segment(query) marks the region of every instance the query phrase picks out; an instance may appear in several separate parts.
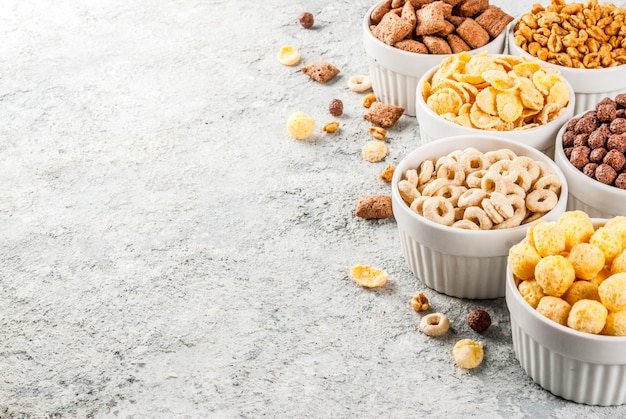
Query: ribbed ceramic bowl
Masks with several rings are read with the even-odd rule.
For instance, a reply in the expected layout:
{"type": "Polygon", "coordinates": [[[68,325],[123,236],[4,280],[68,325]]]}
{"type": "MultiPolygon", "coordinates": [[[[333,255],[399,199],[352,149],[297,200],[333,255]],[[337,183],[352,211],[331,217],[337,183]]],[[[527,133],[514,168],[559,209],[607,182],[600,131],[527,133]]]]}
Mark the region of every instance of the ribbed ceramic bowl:
{"type": "MultiPolygon", "coordinates": [[[[620,93],[626,92],[626,65],[622,65],[608,68],[590,69],[572,68],[550,63],[545,61],[541,61],[542,64],[559,70],[562,74],[571,84],[576,96],[574,114],[582,113],[585,110],[593,108],[599,101],[605,97],[613,97],[620,93]]],[[[531,55],[515,44],[513,36],[519,17],[509,25],[507,38],[509,55],[523,56],[529,58],[536,58],[531,55]]]]}
{"type": "MultiPolygon", "coordinates": [[[[569,188],[569,194],[567,208],[569,210],[581,210],[587,213],[590,217],[605,218],[621,215],[626,215],[626,190],[604,184],[587,176],[570,162],[564,154],[562,137],[567,127],[565,123],[558,132],[556,141],[554,159],[566,178],[569,188]]],[[[585,111],[576,115],[575,117],[582,117],[585,111]]]]}
{"type": "Polygon", "coordinates": [[[481,135],[447,137],[422,145],[407,155],[397,166],[392,179],[392,202],[393,212],[398,227],[403,254],[413,274],[435,291],[455,297],[473,299],[490,299],[505,296],[505,275],[509,248],[523,239],[527,230],[527,224],[513,228],[498,230],[467,230],[446,226],[433,222],[411,210],[401,197],[398,190],[398,184],[406,170],[418,168],[423,160],[444,156],[456,150],[472,147],[484,152],[507,148],[513,151],[519,156],[527,156],[544,163],[562,179],[561,193],[556,207],[539,219],[554,221],[565,211],[568,189],[561,171],[551,159],[537,149],[500,137],[481,135]]]}
{"type": "Polygon", "coordinates": [[[570,98],[569,103],[563,114],[546,124],[530,129],[506,131],[491,131],[463,126],[447,120],[432,110],[424,100],[423,90],[424,82],[431,80],[433,75],[439,67],[437,65],[426,72],[419,81],[416,91],[416,106],[417,118],[420,129],[420,135],[422,143],[429,142],[446,136],[459,135],[478,135],[483,134],[504,136],[511,140],[537,149],[552,157],[554,153],[554,144],[559,128],[573,116],[575,107],[574,91],[568,83],[570,98]]]}
{"type": "MultiPolygon", "coordinates": [[[[374,93],[380,101],[405,108],[405,115],[415,116],[415,90],[420,77],[429,69],[438,64],[451,54],[419,54],[398,49],[388,45],[374,37],[370,30],[371,21],[369,17],[378,4],[369,9],[365,15],[362,24],[364,43],[374,93]]],[[[506,46],[506,28],[499,36],[483,47],[469,52],[473,54],[484,51],[495,54],[503,53],[506,46]]]]}
{"type": "MultiPolygon", "coordinates": [[[[592,405],[620,405],[626,403],[626,337],[594,335],[577,331],[557,323],[541,315],[526,302],[518,291],[513,275],[507,266],[506,277],[506,302],[509,309],[514,352],[521,366],[534,381],[548,391],[567,400],[592,405]]],[[[596,228],[604,224],[606,219],[592,218],[596,228]]]]}

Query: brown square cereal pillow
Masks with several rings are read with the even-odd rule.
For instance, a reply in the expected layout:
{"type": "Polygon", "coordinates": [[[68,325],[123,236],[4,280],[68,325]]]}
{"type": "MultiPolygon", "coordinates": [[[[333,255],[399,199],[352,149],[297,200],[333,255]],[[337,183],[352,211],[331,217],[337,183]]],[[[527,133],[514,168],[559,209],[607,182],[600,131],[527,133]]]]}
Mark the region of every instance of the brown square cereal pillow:
{"type": "Polygon", "coordinates": [[[405,109],[399,106],[384,103],[376,101],[370,107],[367,112],[362,118],[381,127],[386,128],[393,126],[402,115],[405,109]]]}
{"type": "Polygon", "coordinates": [[[489,5],[489,0],[468,0],[458,6],[456,15],[466,17],[472,17],[481,13],[487,9],[489,5]]]}
{"type": "Polygon", "coordinates": [[[340,70],[331,64],[327,62],[322,61],[318,61],[302,67],[301,70],[303,73],[319,83],[325,83],[333,78],[338,74],[339,74],[340,70]]]}
{"type": "Polygon", "coordinates": [[[447,36],[447,41],[452,51],[452,53],[459,53],[465,51],[470,51],[471,49],[458,35],[454,34],[451,34],[447,36]]]}
{"type": "Polygon", "coordinates": [[[473,49],[479,48],[485,45],[490,42],[490,37],[486,30],[481,26],[472,18],[467,18],[456,30],[457,34],[473,49]]]}
{"type": "Polygon", "coordinates": [[[446,41],[446,40],[436,36],[422,36],[422,41],[426,46],[431,54],[451,54],[452,52],[450,45],[446,41]]]}
{"type": "Polygon", "coordinates": [[[513,19],[513,17],[509,15],[501,9],[499,7],[491,5],[483,12],[479,16],[475,17],[475,21],[485,29],[489,34],[493,38],[497,37],[513,19]]]}
{"type": "Polygon", "coordinates": [[[428,54],[429,52],[426,46],[422,43],[418,41],[411,39],[404,39],[394,44],[394,47],[403,50],[416,53],[424,54],[428,54]]]}
{"type": "Polygon", "coordinates": [[[392,8],[392,0],[386,0],[377,6],[372,12],[370,16],[370,19],[372,23],[376,24],[380,22],[386,13],[390,11],[392,8]]]}
{"type": "Polygon", "coordinates": [[[452,8],[447,4],[442,1],[436,1],[429,4],[416,11],[417,21],[415,32],[417,36],[434,34],[443,30],[447,27],[445,17],[449,16],[452,8]]]}
{"type": "Polygon", "coordinates": [[[376,38],[389,45],[392,45],[406,37],[413,31],[413,25],[405,19],[402,18],[394,13],[387,13],[382,19],[380,23],[373,29],[372,33],[376,38]]]}

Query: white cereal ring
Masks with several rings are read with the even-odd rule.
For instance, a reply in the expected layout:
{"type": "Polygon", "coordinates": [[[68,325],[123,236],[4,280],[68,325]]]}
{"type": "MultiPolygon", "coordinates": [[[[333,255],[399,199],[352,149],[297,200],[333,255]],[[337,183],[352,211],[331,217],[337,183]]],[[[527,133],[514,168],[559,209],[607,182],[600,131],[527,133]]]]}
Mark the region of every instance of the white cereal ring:
{"type": "Polygon", "coordinates": [[[495,192],[490,195],[489,199],[497,211],[506,219],[512,217],[514,213],[514,209],[512,205],[507,196],[499,192],[495,192]]]}
{"type": "Polygon", "coordinates": [[[356,92],[364,92],[372,88],[372,86],[370,77],[365,75],[355,75],[350,77],[347,83],[349,89],[356,92]]]}
{"type": "Polygon", "coordinates": [[[492,164],[496,162],[504,159],[508,160],[512,160],[517,157],[516,153],[509,149],[502,149],[498,150],[485,152],[485,156],[492,164]]]}
{"type": "Polygon", "coordinates": [[[489,193],[498,192],[506,194],[507,190],[507,183],[503,177],[495,172],[488,171],[481,179],[481,189],[489,193]]]}
{"type": "Polygon", "coordinates": [[[466,185],[470,188],[480,188],[481,186],[482,179],[487,172],[487,170],[483,169],[482,170],[478,170],[467,174],[466,179],[466,185]]]}
{"type": "Polygon", "coordinates": [[[438,168],[437,173],[437,178],[444,178],[449,180],[451,185],[463,185],[465,181],[465,172],[462,166],[458,162],[453,164],[443,164],[438,168]]]}
{"type": "Polygon", "coordinates": [[[423,203],[431,197],[424,196],[420,196],[413,201],[410,206],[410,209],[420,215],[423,215],[423,203]]]}
{"type": "Polygon", "coordinates": [[[459,162],[465,171],[466,175],[475,171],[480,170],[486,169],[489,167],[490,163],[486,156],[481,152],[476,149],[472,148],[467,148],[461,156],[459,162]]]}
{"type": "Polygon", "coordinates": [[[486,198],[481,201],[481,206],[488,217],[492,220],[493,224],[498,224],[504,221],[504,217],[498,212],[492,203],[489,198],[486,198]]]}
{"type": "Polygon", "coordinates": [[[434,173],[434,162],[431,160],[424,160],[420,165],[418,175],[418,186],[426,183],[433,177],[434,173]]]}
{"type": "Polygon", "coordinates": [[[541,189],[548,189],[557,194],[560,192],[561,186],[561,181],[556,174],[548,174],[539,178],[535,183],[533,187],[534,190],[541,189]]]}
{"type": "Polygon", "coordinates": [[[507,195],[509,195],[513,194],[518,195],[525,199],[526,195],[526,192],[522,187],[517,184],[513,182],[509,182],[508,184],[507,182],[507,195]]]}
{"type": "Polygon", "coordinates": [[[515,184],[519,186],[526,191],[530,190],[533,185],[533,181],[531,176],[529,172],[525,169],[521,167],[512,170],[508,175],[506,179],[515,184]]]}
{"type": "Polygon", "coordinates": [[[478,206],[483,199],[487,197],[487,192],[481,189],[477,188],[471,188],[463,192],[459,198],[457,202],[458,207],[465,208],[473,206],[478,206]]]}
{"type": "Polygon", "coordinates": [[[398,182],[398,189],[401,196],[404,201],[409,205],[417,198],[421,195],[417,188],[407,180],[403,179],[398,182]]]}
{"type": "Polygon", "coordinates": [[[545,215],[545,213],[539,212],[537,212],[527,211],[526,216],[522,222],[522,224],[527,224],[531,223],[545,215]]]}
{"type": "Polygon", "coordinates": [[[411,184],[417,188],[419,182],[419,178],[416,169],[410,169],[405,172],[405,177],[409,182],[411,184]]]}
{"type": "Polygon", "coordinates": [[[470,221],[477,225],[481,230],[489,230],[492,228],[493,224],[492,220],[489,218],[483,209],[477,206],[472,206],[465,209],[463,219],[470,221]]]}
{"type": "Polygon", "coordinates": [[[465,219],[460,219],[462,220],[458,220],[454,223],[453,223],[452,227],[463,229],[472,230],[480,230],[479,226],[473,222],[465,219]]]}
{"type": "Polygon", "coordinates": [[[422,186],[421,194],[427,196],[432,196],[441,188],[449,184],[449,180],[444,178],[436,178],[422,186]]]}
{"type": "Polygon", "coordinates": [[[532,182],[536,181],[539,177],[541,173],[541,169],[537,162],[531,158],[527,156],[518,156],[512,161],[522,167],[527,171],[531,178],[532,182]]]}
{"type": "Polygon", "coordinates": [[[450,323],[448,318],[445,314],[439,313],[432,313],[421,318],[420,324],[420,330],[425,334],[429,336],[434,337],[440,336],[444,334],[448,331],[450,323]]]}
{"type": "Polygon", "coordinates": [[[508,199],[514,211],[512,216],[505,220],[501,223],[494,226],[493,229],[503,229],[515,227],[521,225],[525,217],[527,212],[524,197],[518,195],[513,194],[507,195],[507,199],[508,199]]]}
{"type": "Polygon", "coordinates": [[[526,206],[530,211],[537,212],[545,213],[549,211],[555,207],[558,201],[557,195],[552,191],[548,189],[538,189],[530,192],[526,197],[526,206]]]}
{"type": "Polygon", "coordinates": [[[434,196],[440,196],[445,198],[451,202],[453,206],[457,207],[459,197],[468,189],[463,186],[451,185],[447,185],[437,191],[434,196]]]}
{"type": "Polygon", "coordinates": [[[447,156],[443,156],[437,159],[434,166],[435,171],[437,172],[442,165],[447,164],[455,164],[459,162],[454,158],[448,155],[447,156]]]}
{"type": "Polygon", "coordinates": [[[429,220],[443,225],[450,226],[455,222],[455,210],[453,205],[446,199],[442,197],[433,196],[424,202],[423,207],[423,216],[429,220]]]}

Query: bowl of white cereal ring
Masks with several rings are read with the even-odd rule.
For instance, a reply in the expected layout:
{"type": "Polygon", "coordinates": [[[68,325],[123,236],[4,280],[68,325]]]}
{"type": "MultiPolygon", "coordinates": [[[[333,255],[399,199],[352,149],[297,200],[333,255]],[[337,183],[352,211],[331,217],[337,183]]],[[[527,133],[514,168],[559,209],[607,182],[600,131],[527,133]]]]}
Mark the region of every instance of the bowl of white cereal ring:
{"type": "Polygon", "coordinates": [[[544,65],[558,70],[572,85],[576,98],[574,115],[590,108],[604,96],[614,96],[619,93],[626,92],[626,52],[623,29],[626,18],[626,9],[609,2],[590,1],[580,2],[566,2],[553,0],[547,5],[536,4],[528,12],[521,15],[509,25],[507,40],[509,54],[537,59],[544,65]]]}
{"type": "Polygon", "coordinates": [[[392,179],[392,210],[398,226],[403,254],[413,274],[434,290],[454,297],[476,299],[484,299],[504,297],[506,258],[509,247],[523,239],[529,223],[535,220],[555,220],[566,208],[568,189],[561,171],[549,157],[535,148],[502,137],[483,135],[449,136],[423,145],[406,155],[397,166],[392,179]]]}
{"type": "Polygon", "coordinates": [[[363,39],[373,90],[379,101],[403,107],[406,115],[415,116],[415,104],[414,99],[417,82],[424,72],[445,58],[466,50],[471,54],[483,51],[494,53],[503,53],[506,46],[506,27],[514,19],[502,9],[485,1],[471,1],[454,7],[449,2],[429,1],[412,2],[401,0],[385,0],[378,2],[367,11],[362,22],[363,39]]]}
{"type": "Polygon", "coordinates": [[[416,89],[416,110],[422,143],[446,136],[485,133],[503,135],[512,140],[538,149],[552,157],[554,150],[554,140],[559,129],[573,114],[575,98],[570,83],[556,71],[541,65],[535,61],[508,55],[491,55],[484,53],[471,56],[462,53],[444,60],[423,75],[416,89]]]}
{"type": "Polygon", "coordinates": [[[626,387],[622,384],[626,373],[626,300],[624,296],[626,287],[626,216],[607,218],[592,218],[583,211],[577,210],[564,212],[557,220],[533,223],[528,229],[526,237],[509,249],[506,277],[506,303],[510,314],[513,348],[521,367],[535,382],[555,395],[574,402],[602,406],[626,404],[626,387]]]}

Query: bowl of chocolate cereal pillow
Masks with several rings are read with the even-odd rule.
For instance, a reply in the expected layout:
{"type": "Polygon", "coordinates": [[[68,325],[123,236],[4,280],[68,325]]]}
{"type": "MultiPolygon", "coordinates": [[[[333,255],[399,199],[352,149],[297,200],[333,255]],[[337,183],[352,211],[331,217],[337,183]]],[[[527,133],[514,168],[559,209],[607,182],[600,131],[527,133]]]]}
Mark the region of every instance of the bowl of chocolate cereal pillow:
{"type": "Polygon", "coordinates": [[[503,53],[506,46],[506,27],[514,19],[500,8],[485,1],[462,0],[440,1],[422,1],[386,0],[372,6],[364,16],[362,28],[370,76],[374,93],[379,101],[404,108],[407,115],[415,116],[415,90],[418,81],[425,71],[439,63],[443,58],[465,51],[471,54],[481,51],[492,53],[503,53]]]}
{"type": "Polygon", "coordinates": [[[416,113],[422,144],[445,136],[490,133],[504,135],[510,139],[535,148],[552,157],[556,135],[561,126],[573,116],[575,102],[574,93],[570,84],[558,71],[549,69],[532,60],[510,55],[481,53],[477,54],[460,53],[446,59],[423,75],[416,88],[416,113]]]}
{"type": "Polygon", "coordinates": [[[626,52],[623,29],[626,18],[626,9],[609,2],[588,1],[582,2],[567,2],[553,0],[547,7],[537,4],[530,11],[521,15],[509,25],[507,38],[508,50],[510,54],[535,58],[545,65],[559,70],[571,84],[576,96],[576,104],[574,115],[590,109],[605,96],[611,97],[626,92],[626,52]]]}
{"type": "Polygon", "coordinates": [[[626,373],[626,302],[623,297],[626,286],[626,227],[626,217],[592,218],[582,210],[564,212],[556,222],[539,222],[530,226],[524,239],[510,248],[507,263],[505,300],[510,314],[511,333],[514,353],[524,371],[538,384],[555,395],[574,402],[602,406],[626,404],[626,387],[622,384],[626,373]]]}
{"type": "Polygon", "coordinates": [[[396,167],[392,180],[392,210],[398,227],[403,254],[413,274],[432,290],[459,298],[482,299],[504,297],[505,277],[507,252],[512,245],[522,240],[530,223],[537,220],[555,220],[565,211],[568,189],[561,171],[548,156],[536,149],[505,138],[481,134],[446,137],[420,146],[407,154],[396,167]]]}
{"type": "Polygon", "coordinates": [[[609,217],[626,214],[626,94],[619,94],[613,98],[605,97],[591,110],[578,114],[567,122],[559,131],[555,145],[555,161],[565,175],[570,191],[568,202],[568,210],[583,210],[593,217],[609,217]]]}

